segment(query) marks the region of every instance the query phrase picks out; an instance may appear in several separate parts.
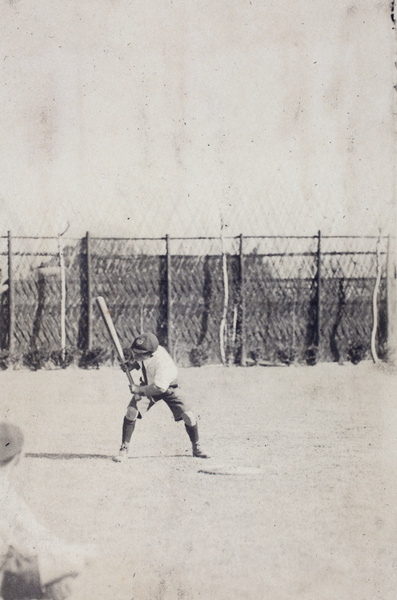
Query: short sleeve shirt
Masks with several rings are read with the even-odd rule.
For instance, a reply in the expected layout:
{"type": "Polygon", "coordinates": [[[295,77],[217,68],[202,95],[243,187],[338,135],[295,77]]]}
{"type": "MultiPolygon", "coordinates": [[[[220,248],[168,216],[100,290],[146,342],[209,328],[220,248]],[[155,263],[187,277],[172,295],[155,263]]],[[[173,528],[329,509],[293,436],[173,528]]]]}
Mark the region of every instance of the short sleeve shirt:
{"type": "Polygon", "coordinates": [[[45,580],[53,565],[57,565],[57,573],[62,566],[65,557],[70,551],[66,543],[53,534],[45,527],[38,522],[30,508],[9,483],[7,479],[1,478],[0,483],[0,568],[4,563],[6,556],[10,547],[25,557],[37,555],[40,569],[40,574],[45,580]]]}
{"type": "Polygon", "coordinates": [[[164,392],[169,388],[172,383],[176,381],[178,372],[177,373],[177,368],[173,360],[167,351],[160,345],[153,356],[143,361],[146,371],[147,379],[149,385],[153,383],[164,392]]]}

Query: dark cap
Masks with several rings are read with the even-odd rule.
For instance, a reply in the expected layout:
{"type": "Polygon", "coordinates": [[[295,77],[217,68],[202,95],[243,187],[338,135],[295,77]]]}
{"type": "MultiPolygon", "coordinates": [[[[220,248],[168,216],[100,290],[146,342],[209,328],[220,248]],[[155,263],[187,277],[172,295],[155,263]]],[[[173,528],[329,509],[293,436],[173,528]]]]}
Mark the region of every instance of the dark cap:
{"type": "Polygon", "coordinates": [[[135,339],[131,347],[132,350],[136,353],[151,353],[155,352],[158,348],[159,344],[157,337],[151,333],[142,334],[135,339]]]}
{"type": "Polygon", "coordinates": [[[0,424],[0,463],[5,462],[11,459],[21,451],[24,443],[24,437],[20,428],[10,423],[2,422],[0,424]]]}

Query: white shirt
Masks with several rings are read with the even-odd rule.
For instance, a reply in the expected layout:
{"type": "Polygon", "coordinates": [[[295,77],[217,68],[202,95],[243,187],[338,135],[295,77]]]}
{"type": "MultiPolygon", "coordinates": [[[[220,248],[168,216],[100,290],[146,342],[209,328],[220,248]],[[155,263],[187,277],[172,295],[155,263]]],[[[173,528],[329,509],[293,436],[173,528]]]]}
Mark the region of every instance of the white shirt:
{"type": "Polygon", "coordinates": [[[152,356],[142,361],[145,367],[148,382],[148,386],[153,383],[160,389],[165,392],[177,378],[178,371],[174,361],[164,347],[160,346],[152,356]]]}
{"type": "Polygon", "coordinates": [[[54,535],[37,521],[34,514],[25,502],[14,489],[5,475],[0,470],[0,581],[1,579],[1,571],[8,552],[11,546],[18,553],[25,557],[37,556],[42,586],[62,576],[67,576],[75,572],[80,572],[84,566],[84,558],[78,554],[82,549],[76,545],[67,543],[54,535]]]}

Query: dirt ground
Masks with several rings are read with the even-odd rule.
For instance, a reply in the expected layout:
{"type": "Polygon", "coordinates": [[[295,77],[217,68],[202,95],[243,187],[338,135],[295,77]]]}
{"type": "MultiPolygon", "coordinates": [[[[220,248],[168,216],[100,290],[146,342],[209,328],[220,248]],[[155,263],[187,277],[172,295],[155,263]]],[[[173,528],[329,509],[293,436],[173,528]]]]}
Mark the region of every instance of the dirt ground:
{"type": "Polygon", "coordinates": [[[32,372],[8,370],[0,373],[2,396],[0,417],[20,423],[26,434],[26,454],[16,484],[40,519],[59,535],[72,542],[95,542],[98,556],[76,583],[72,600],[395,600],[397,592],[396,509],[397,419],[396,374],[368,362],[357,365],[324,364],[311,367],[194,368],[181,370],[180,381],[200,417],[201,442],[213,457],[207,461],[191,458],[189,441],[182,425],[174,422],[166,406],[161,402],[141,420],[134,435],[130,458],[124,465],[110,461],[120,444],[121,424],[129,397],[127,379],[119,369],[47,371],[32,372]]]}

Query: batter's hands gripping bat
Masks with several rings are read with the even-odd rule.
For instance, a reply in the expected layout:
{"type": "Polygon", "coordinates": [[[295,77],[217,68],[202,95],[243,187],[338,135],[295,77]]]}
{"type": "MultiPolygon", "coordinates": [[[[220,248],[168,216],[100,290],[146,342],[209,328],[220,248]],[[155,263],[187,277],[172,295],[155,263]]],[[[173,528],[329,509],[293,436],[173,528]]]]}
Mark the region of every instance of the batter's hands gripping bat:
{"type": "Polygon", "coordinates": [[[119,359],[125,368],[125,372],[128,378],[130,385],[135,385],[130,372],[128,368],[122,347],[120,343],[118,335],[115,328],[109,311],[105,300],[102,296],[98,296],[96,300],[98,306],[106,327],[119,359]]]}

